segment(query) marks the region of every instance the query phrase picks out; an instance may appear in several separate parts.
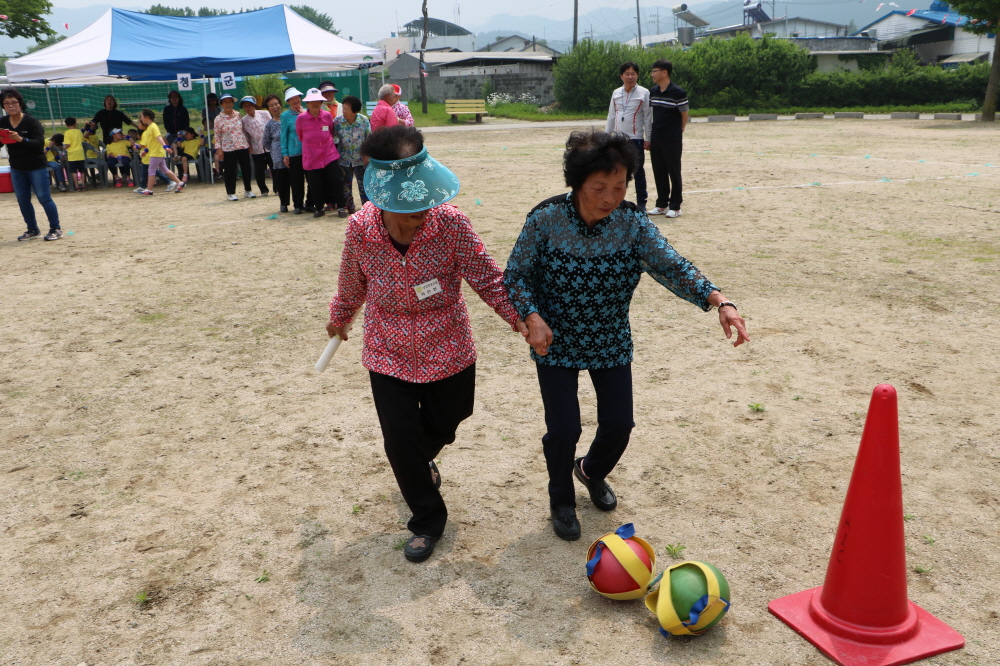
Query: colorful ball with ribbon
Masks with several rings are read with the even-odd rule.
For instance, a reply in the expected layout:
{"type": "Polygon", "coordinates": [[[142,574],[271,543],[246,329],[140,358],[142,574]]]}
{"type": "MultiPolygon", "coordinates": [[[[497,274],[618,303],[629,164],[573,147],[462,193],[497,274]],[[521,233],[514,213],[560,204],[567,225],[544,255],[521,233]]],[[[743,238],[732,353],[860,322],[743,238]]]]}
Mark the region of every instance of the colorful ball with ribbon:
{"type": "Polygon", "coordinates": [[[629,600],[643,597],[652,579],[655,566],[655,551],[646,541],[634,536],[635,532],[633,524],[629,523],[618,528],[615,532],[604,535],[592,544],[588,552],[587,573],[592,589],[606,597],[617,600],[629,600]]]}
{"type": "Polygon", "coordinates": [[[693,561],[685,561],[671,567],[659,575],[650,586],[651,592],[645,599],[646,605],[657,617],[662,635],[699,635],[720,621],[729,608],[730,587],[725,578],[717,568],[710,564],[693,561]]]}

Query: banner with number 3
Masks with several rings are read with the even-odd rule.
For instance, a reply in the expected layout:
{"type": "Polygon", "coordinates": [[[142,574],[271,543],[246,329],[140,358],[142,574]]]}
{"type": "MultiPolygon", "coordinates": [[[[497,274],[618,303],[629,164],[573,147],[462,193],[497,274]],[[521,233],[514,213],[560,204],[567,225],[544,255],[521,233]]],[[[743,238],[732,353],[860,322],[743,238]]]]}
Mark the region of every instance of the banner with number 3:
{"type": "Polygon", "coordinates": [[[236,83],[235,76],[233,72],[229,72],[227,73],[221,73],[220,77],[223,89],[230,90],[236,89],[236,83]]]}

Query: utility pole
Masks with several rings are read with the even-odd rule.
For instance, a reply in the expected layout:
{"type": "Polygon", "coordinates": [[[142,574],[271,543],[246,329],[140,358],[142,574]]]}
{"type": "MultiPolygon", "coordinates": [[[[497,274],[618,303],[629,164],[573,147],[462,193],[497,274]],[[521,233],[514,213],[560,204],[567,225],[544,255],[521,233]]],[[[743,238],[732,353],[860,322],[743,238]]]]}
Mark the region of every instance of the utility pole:
{"type": "Polygon", "coordinates": [[[427,0],[423,0],[422,10],[423,16],[423,35],[420,53],[420,63],[419,68],[420,86],[422,105],[422,111],[425,116],[428,112],[428,105],[426,87],[425,53],[428,36],[428,17],[427,0]]]}
{"type": "Polygon", "coordinates": [[[577,46],[578,24],[578,0],[574,0],[573,28],[573,47],[577,46]]]}
{"type": "Polygon", "coordinates": [[[639,6],[639,0],[636,0],[636,4],[637,12],[636,16],[637,22],[637,33],[638,44],[639,48],[642,48],[641,33],[641,14],[639,6]]]}

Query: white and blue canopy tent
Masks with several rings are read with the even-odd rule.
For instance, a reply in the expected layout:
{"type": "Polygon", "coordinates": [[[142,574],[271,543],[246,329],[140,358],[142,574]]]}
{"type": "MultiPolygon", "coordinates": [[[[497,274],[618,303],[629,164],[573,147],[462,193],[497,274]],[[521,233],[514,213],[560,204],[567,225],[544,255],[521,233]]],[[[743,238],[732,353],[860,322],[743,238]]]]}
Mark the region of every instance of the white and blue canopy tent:
{"type": "Polygon", "coordinates": [[[296,71],[313,72],[352,68],[365,64],[379,64],[382,60],[382,51],[355,43],[326,31],[303,18],[284,4],[269,8],[236,14],[206,17],[181,17],[153,15],[112,8],[93,24],[77,34],[40,51],[7,61],[7,74],[10,82],[65,82],[94,77],[112,77],[134,81],[175,81],[179,73],[190,73],[194,78],[215,77],[224,72],[245,76],[296,71]]]}
{"type": "Polygon", "coordinates": [[[98,20],[79,33],[42,50],[6,62],[9,83],[27,82],[69,84],[122,81],[175,81],[181,73],[206,82],[205,96],[214,78],[231,73],[236,77],[293,72],[320,72],[350,69],[382,63],[381,50],[357,44],[333,34],[304,19],[287,6],[280,5],[244,13],[205,17],[162,16],[111,8],[98,20]]]}

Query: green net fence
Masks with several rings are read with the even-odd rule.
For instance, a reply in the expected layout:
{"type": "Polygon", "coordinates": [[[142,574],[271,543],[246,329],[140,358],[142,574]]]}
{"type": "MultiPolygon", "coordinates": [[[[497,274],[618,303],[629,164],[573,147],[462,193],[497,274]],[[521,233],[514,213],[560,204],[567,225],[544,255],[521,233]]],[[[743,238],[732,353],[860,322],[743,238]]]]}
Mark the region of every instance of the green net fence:
{"type": "MultiPolygon", "coordinates": [[[[43,86],[17,86],[29,108],[29,113],[42,121],[47,130],[54,123],[57,130],[62,127],[64,119],[71,116],[83,122],[90,121],[103,106],[104,98],[112,94],[118,102],[118,108],[134,119],[144,107],[153,110],[158,118],[167,102],[167,93],[178,88],[175,82],[160,82],[138,83],[123,82],[97,85],[49,85],[48,90],[43,86]]],[[[339,90],[338,100],[349,94],[359,97],[363,103],[371,99],[368,86],[368,69],[282,76],[285,86],[294,86],[303,92],[325,80],[332,80],[339,90]]],[[[210,88],[206,82],[195,81],[192,91],[181,92],[184,106],[188,108],[193,126],[200,126],[205,94],[213,89],[219,96],[224,92],[232,94],[238,99],[244,95],[245,81],[238,78],[236,90],[223,90],[217,79],[210,88]]]]}

